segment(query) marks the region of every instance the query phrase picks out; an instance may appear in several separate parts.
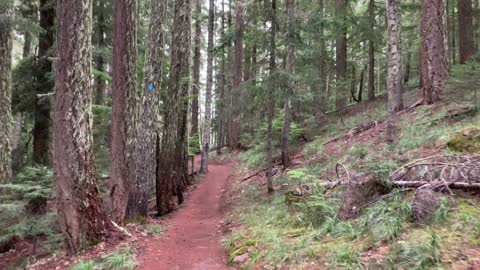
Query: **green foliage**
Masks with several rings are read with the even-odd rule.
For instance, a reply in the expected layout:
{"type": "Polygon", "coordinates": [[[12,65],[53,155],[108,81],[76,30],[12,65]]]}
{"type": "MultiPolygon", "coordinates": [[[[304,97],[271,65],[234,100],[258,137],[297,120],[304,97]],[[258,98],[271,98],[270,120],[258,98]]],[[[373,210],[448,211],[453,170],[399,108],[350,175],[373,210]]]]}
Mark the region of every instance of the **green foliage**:
{"type": "Polygon", "coordinates": [[[70,270],[133,270],[137,268],[138,264],[136,261],[135,257],[129,246],[122,246],[112,253],[108,254],[105,256],[98,260],[94,260],[80,261],[70,268],[70,270]]]}
{"type": "Polygon", "coordinates": [[[428,269],[438,265],[441,261],[441,239],[435,232],[431,232],[414,241],[416,242],[407,242],[401,241],[395,245],[391,252],[389,260],[392,269],[398,269],[398,267],[405,269],[419,270],[428,269]]]}
{"type": "Polygon", "coordinates": [[[338,269],[355,270],[367,269],[366,268],[361,259],[360,253],[353,249],[350,245],[344,245],[342,246],[336,250],[336,252],[332,258],[333,263],[335,264],[338,269]]]}
{"type": "Polygon", "coordinates": [[[369,149],[368,146],[364,145],[354,145],[350,150],[350,154],[359,159],[363,159],[366,158],[369,153],[369,149]]]}
{"type": "Polygon", "coordinates": [[[250,169],[255,169],[262,168],[266,166],[266,159],[265,148],[264,144],[260,144],[258,145],[257,145],[245,152],[240,153],[239,156],[240,160],[250,169]]]}
{"type": "Polygon", "coordinates": [[[467,92],[465,96],[478,108],[479,106],[479,100],[478,86],[480,83],[480,64],[476,61],[470,61],[465,64],[461,65],[456,65],[452,66],[451,70],[451,74],[450,80],[448,86],[452,91],[458,91],[459,88],[467,92]]]}
{"type": "Polygon", "coordinates": [[[4,243],[9,241],[13,238],[20,238],[40,236],[52,236],[56,231],[56,220],[55,213],[49,212],[45,215],[47,200],[52,199],[54,194],[53,192],[52,173],[50,169],[46,167],[26,167],[23,171],[18,174],[16,178],[12,183],[0,184],[0,192],[2,195],[0,198],[0,229],[0,243],[4,243]]]}
{"type": "Polygon", "coordinates": [[[201,151],[199,136],[200,135],[196,134],[195,135],[190,137],[188,143],[188,152],[190,156],[200,153],[201,151]]]}
{"type": "Polygon", "coordinates": [[[305,158],[308,159],[315,158],[322,154],[324,148],[323,141],[319,140],[315,140],[315,141],[307,143],[304,147],[303,153],[305,154],[305,158]]]}
{"type": "Polygon", "coordinates": [[[450,215],[451,207],[450,208],[450,203],[447,197],[444,196],[440,198],[438,207],[435,212],[434,216],[434,220],[435,222],[442,223],[446,221],[450,215]]]}
{"type": "Polygon", "coordinates": [[[402,195],[398,194],[389,200],[379,202],[372,206],[364,210],[364,214],[360,222],[360,226],[369,231],[376,241],[391,241],[395,239],[404,228],[408,225],[408,221],[411,216],[412,210],[409,202],[405,200],[402,195]]]}
{"type": "Polygon", "coordinates": [[[148,224],[144,226],[148,234],[153,236],[157,236],[161,234],[164,230],[164,227],[162,225],[158,224],[148,224]]]}
{"type": "Polygon", "coordinates": [[[111,109],[109,106],[97,105],[92,105],[93,119],[93,130],[94,148],[95,160],[97,171],[98,176],[105,176],[110,173],[111,157],[111,150],[110,146],[111,134],[110,135],[111,127],[111,109]]]}
{"type": "Polygon", "coordinates": [[[87,260],[89,261],[81,261],[77,263],[70,268],[70,270],[94,270],[96,269],[96,265],[95,261],[91,260],[87,260]]]}

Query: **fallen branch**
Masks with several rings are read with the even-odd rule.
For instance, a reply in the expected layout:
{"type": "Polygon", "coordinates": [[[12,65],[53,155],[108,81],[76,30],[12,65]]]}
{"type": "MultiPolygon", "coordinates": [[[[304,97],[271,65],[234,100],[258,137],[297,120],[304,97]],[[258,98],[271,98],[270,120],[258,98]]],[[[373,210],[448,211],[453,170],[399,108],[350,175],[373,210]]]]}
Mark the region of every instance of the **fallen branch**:
{"type": "Polygon", "coordinates": [[[132,236],[125,228],[121,227],[116,223],[113,221],[111,221],[112,225],[121,232],[128,237],[132,237],[132,236]]]}
{"type": "Polygon", "coordinates": [[[355,136],[359,134],[369,130],[383,123],[385,121],[375,121],[362,125],[361,125],[351,129],[348,133],[344,134],[326,142],[322,145],[325,145],[336,142],[342,140],[350,140],[355,136]]]}

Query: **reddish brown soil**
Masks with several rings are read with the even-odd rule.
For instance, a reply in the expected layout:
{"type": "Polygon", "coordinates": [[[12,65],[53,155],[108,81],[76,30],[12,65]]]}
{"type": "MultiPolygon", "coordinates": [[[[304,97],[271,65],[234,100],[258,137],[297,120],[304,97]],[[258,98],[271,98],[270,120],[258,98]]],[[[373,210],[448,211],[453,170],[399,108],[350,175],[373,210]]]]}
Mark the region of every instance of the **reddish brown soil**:
{"type": "Polygon", "coordinates": [[[228,179],[231,174],[233,164],[229,162],[221,165],[209,164],[209,172],[202,179],[195,190],[191,194],[190,198],[167,222],[167,229],[158,239],[149,239],[139,244],[137,258],[140,265],[138,269],[147,270],[213,270],[232,269],[226,266],[226,258],[220,242],[221,238],[222,203],[222,196],[227,186],[228,179]]]}

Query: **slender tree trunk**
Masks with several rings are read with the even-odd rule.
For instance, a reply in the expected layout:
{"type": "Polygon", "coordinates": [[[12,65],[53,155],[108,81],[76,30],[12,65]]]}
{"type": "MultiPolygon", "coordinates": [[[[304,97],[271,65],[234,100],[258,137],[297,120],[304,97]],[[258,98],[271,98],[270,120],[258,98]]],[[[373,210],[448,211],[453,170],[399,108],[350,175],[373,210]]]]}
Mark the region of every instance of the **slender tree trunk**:
{"type": "Polygon", "coordinates": [[[135,153],[136,111],[137,99],[136,88],[137,34],[136,19],[137,11],[136,0],[114,0],[114,27],[113,62],[112,105],[112,158],[111,179],[113,182],[111,195],[113,204],[113,217],[118,223],[123,223],[126,215],[130,186],[134,186],[135,182],[135,153]]]}
{"type": "MultiPolygon", "coordinates": [[[[221,47],[220,54],[221,52],[220,58],[221,57],[219,80],[219,96],[217,102],[218,110],[218,114],[217,121],[218,119],[217,128],[217,146],[216,150],[218,156],[222,154],[222,149],[224,145],[224,141],[225,133],[224,135],[225,125],[225,95],[226,79],[225,70],[226,72],[225,65],[225,50],[221,47]]],[[[220,34],[223,39],[225,35],[225,7],[224,9],[225,4],[223,0],[221,1],[222,8],[221,27],[220,34]]]]}
{"type": "Polygon", "coordinates": [[[397,128],[396,112],[403,109],[402,94],[402,51],[401,28],[401,13],[400,0],[387,0],[386,3],[388,38],[387,36],[388,48],[388,53],[387,80],[388,108],[387,135],[387,142],[393,143],[398,127],[397,128]]]}
{"type": "Polygon", "coordinates": [[[0,183],[5,183],[10,181],[12,176],[12,159],[11,155],[12,147],[11,137],[12,133],[12,122],[13,122],[11,106],[12,90],[12,57],[13,35],[13,25],[12,21],[13,15],[13,1],[8,1],[0,6],[0,14],[7,17],[0,21],[0,183]]]}
{"type": "Polygon", "coordinates": [[[410,48],[412,47],[412,42],[411,38],[410,38],[407,43],[407,48],[408,46],[407,53],[405,68],[404,77],[403,81],[406,86],[409,83],[410,79],[411,67],[411,63],[412,53],[410,48]]]}
{"type": "MultiPolygon", "coordinates": [[[[103,102],[107,87],[106,81],[100,76],[96,76],[96,87],[95,100],[95,104],[99,105],[103,105],[103,102]]],[[[106,47],[105,40],[105,19],[103,9],[98,17],[98,40],[97,44],[98,48],[102,49],[106,47]]],[[[105,61],[104,57],[102,53],[100,53],[97,59],[97,64],[96,69],[100,72],[105,72],[105,61]]],[[[104,3],[99,3],[102,5],[104,3]]]]}
{"type": "MultiPolygon", "coordinates": [[[[369,60],[368,65],[368,100],[373,100],[375,97],[375,47],[374,40],[370,38],[369,42],[368,57],[369,60]]],[[[375,2],[374,0],[370,0],[369,3],[369,9],[368,14],[369,12],[370,27],[372,31],[375,29],[375,23],[376,25],[374,9],[375,9],[375,2]]]]}
{"type": "Polygon", "coordinates": [[[200,84],[201,57],[202,35],[202,16],[203,18],[202,9],[202,0],[195,0],[195,34],[194,45],[193,70],[192,101],[192,118],[191,135],[193,136],[198,133],[199,104],[200,84]]]}
{"type": "Polygon", "coordinates": [[[232,116],[231,122],[229,128],[229,147],[232,149],[236,149],[239,147],[240,127],[240,110],[239,105],[241,97],[241,89],[240,89],[243,77],[242,73],[243,51],[243,45],[244,25],[243,16],[245,4],[244,4],[243,0],[237,0],[235,10],[235,37],[234,48],[233,71],[232,99],[234,102],[235,100],[232,110],[232,116]]]}
{"type": "MultiPolygon", "coordinates": [[[[286,8],[288,23],[288,29],[287,38],[288,42],[287,59],[287,71],[292,77],[295,72],[296,57],[295,52],[295,37],[296,33],[295,16],[295,0],[286,0],[286,8]]],[[[284,169],[288,168],[290,163],[289,152],[289,137],[292,114],[291,101],[291,96],[293,95],[293,91],[287,91],[285,101],[284,116],[284,120],[282,129],[281,152],[282,162],[284,169]]]]}
{"type": "Polygon", "coordinates": [[[271,9],[270,13],[271,19],[270,51],[270,61],[269,65],[270,69],[270,78],[272,82],[268,90],[267,107],[267,144],[266,148],[267,166],[267,188],[269,193],[274,191],[273,184],[273,152],[272,145],[273,133],[272,135],[273,129],[274,107],[275,106],[274,97],[274,89],[275,81],[273,77],[276,70],[276,32],[276,0],[271,0],[271,9]]]}
{"type": "Polygon", "coordinates": [[[472,0],[457,0],[458,15],[459,35],[460,62],[460,64],[463,64],[470,59],[473,54],[475,53],[474,42],[473,21],[472,0]]]}
{"type": "MultiPolygon", "coordinates": [[[[52,70],[52,62],[48,59],[51,55],[51,51],[54,45],[55,39],[55,31],[54,27],[55,21],[55,6],[47,0],[40,0],[40,26],[43,31],[39,35],[38,60],[35,68],[36,90],[36,94],[43,94],[52,92],[54,87],[53,82],[50,78],[52,70]]],[[[33,135],[33,150],[32,159],[34,164],[48,166],[50,163],[50,128],[52,124],[50,113],[51,111],[51,103],[49,98],[44,97],[42,98],[37,98],[35,105],[33,135]]]]}
{"type": "Polygon", "coordinates": [[[422,89],[424,101],[425,104],[431,104],[439,100],[443,91],[444,85],[449,76],[448,69],[448,55],[445,46],[444,38],[445,32],[443,19],[445,10],[443,0],[424,0],[422,6],[421,34],[422,40],[422,55],[421,59],[422,75],[422,89]]]}
{"type": "Polygon", "coordinates": [[[335,0],[335,14],[339,23],[339,27],[336,38],[336,79],[337,83],[336,92],[336,107],[338,111],[342,111],[346,108],[347,102],[346,91],[348,94],[348,86],[344,84],[347,74],[347,35],[346,31],[347,27],[346,16],[346,8],[347,4],[346,0],[335,0]]]}
{"type": "Polygon", "coordinates": [[[209,0],[209,10],[208,25],[207,60],[207,73],[205,109],[204,131],[203,140],[202,154],[201,167],[201,172],[204,173],[208,172],[208,158],[210,146],[211,114],[212,87],[213,83],[213,48],[214,25],[215,7],[214,0],[209,0]]]}
{"type": "Polygon", "coordinates": [[[127,216],[131,217],[140,216],[146,217],[148,210],[149,188],[154,179],[156,180],[158,166],[157,153],[159,150],[157,141],[160,136],[160,102],[162,83],[164,48],[164,25],[166,13],[166,5],[164,1],[150,1],[150,14],[148,36],[145,61],[144,73],[145,75],[141,95],[141,101],[139,123],[137,135],[136,154],[135,158],[136,162],[136,167],[135,182],[130,188],[127,210],[127,216]]]}
{"type": "Polygon", "coordinates": [[[457,62],[457,57],[456,53],[457,49],[456,28],[456,19],[455,14],[456,16],[455,9],[454,0],[451,1],[454,2],[450,4],[451,8],[451,20],[450,18],[451,24],[451,37],[452,41],[451,43],[452,45],[450,49],[451,53],[451,61],[454,66],[457,62]]]}
{"type": "Polygon", "coordinates": [[[90,77],[91,67],[92,0],[57,0],[57,57],[56,70],[53,145],[54,161],[53,167],[55,182],[57,214],[60,226],[65,237],[69,254],[75,254],[79,249],[81,243],[88,243],[100,241],[111,235],[114,229],[102,208],[102,204],[96,184],[96,173],[93,150],[91,101],[93,90],[90,77]]]}
{"type": "Polygon", "coordinates": [[[365,68],[363,68],[361,72],[359,84],[359,88],[357,98],[357,102],[361,102],[363,98],[363,94],[364,80],[365,68]]]}

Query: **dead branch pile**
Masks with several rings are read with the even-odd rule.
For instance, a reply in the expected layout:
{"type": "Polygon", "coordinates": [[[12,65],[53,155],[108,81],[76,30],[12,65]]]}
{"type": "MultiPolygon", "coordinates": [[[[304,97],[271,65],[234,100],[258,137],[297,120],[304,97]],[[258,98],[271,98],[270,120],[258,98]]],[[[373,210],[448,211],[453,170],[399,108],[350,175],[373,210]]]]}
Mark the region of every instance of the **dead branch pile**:
{"type": "Polygon", "coordinates": [[[446,189],[450,191],[450,188],[463,189],[480,189],[480,155],[474,156],[434,156],[416,160],[401,167],[392,173],[390,177],[391,181],[397,186],[408,187],[426,188],[441,191],[446,189]]]}

